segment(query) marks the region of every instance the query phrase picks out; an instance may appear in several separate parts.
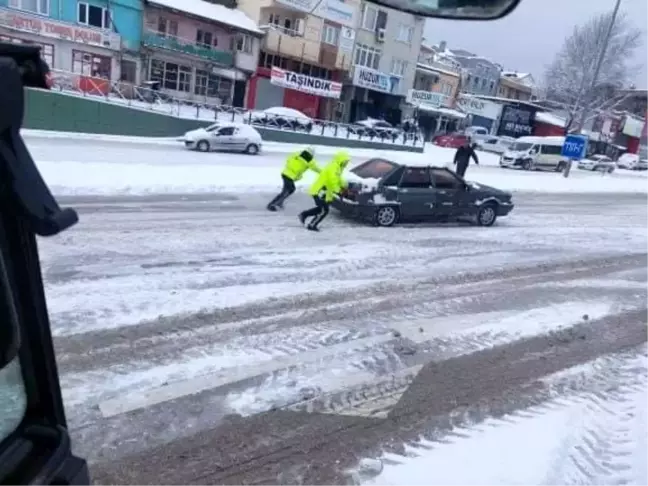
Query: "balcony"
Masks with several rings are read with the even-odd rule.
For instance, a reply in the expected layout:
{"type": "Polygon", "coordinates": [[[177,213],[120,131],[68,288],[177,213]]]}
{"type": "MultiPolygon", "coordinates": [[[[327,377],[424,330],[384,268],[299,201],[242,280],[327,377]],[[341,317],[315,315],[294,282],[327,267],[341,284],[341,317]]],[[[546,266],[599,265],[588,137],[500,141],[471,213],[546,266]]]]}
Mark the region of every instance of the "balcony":
{"type": "Polygon", "coordinates": [[[264,39],[263,48],[268,52],[313,63],[319,63],[320,46],[320,42],[306,39],[304,36],[295,31],[289,30],[276,26],[264,26],[267,33],[264,39]]]}
{"type": "Polygon", "coordinates": [[[191,41],[149,30],[143,32],[142,44],[148,47],[158,48],[171,50],[198,57],[205,60],[217,63],[224,66],[230,67],[234,65],[234,53],[227,51],[223,51],[197,44],[191,41]]]}

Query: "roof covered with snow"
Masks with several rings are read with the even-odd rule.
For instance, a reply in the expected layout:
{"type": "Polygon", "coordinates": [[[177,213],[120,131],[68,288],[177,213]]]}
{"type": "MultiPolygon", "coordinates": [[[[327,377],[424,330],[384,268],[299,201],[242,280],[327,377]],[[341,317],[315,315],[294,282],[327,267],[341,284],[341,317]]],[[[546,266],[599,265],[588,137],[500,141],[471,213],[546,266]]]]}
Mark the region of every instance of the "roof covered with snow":
{"type": "Polygon", "coordinates": [[[255,22],[246,15],[241,10],[235,9],[231,9],[221,5],[214,4],[201,0],[148,0],[148,3],[159,6],[173,9],[211,21],[227,25],[237,29],[260,35],[265,33],[257,27],[255,22]]]}
{"type": "Polygon", "coordinates": [[[552,113],[548,112],[537,112],[535,117],[536,121],[563,128],[567,127],[567,121],[564,119],[552,113]]]}

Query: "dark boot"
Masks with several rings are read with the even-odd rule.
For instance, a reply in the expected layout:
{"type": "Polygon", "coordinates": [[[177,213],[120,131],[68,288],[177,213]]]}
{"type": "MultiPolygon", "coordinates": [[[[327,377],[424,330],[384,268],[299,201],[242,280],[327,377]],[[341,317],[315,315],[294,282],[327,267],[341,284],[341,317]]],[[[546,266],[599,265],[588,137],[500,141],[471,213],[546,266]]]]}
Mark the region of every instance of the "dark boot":
{"type": "Polygon", "coordinates": [[[309,224],[306,228],[310,231],[318,232],[321,230],[315,226],[309,224]]]}
{"type": "Polygon", "coordinates": [[[306,217],[303,212],[298,215],[298,218],[301,224],[304,225],[306,220],[306,217]]]}

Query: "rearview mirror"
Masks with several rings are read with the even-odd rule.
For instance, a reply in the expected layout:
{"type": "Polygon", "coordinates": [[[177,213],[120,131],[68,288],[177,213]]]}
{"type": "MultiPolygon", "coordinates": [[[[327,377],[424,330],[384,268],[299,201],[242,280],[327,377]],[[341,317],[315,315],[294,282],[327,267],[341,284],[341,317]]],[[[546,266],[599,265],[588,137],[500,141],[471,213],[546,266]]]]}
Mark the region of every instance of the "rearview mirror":
{"type": "Polygon", "coordinates": [[[503,17],[509,14],[517,7],[521,0],[371,0],[372,3],[420,16],[432,18],[441,18],[465,20],[495,20],[503,17]]]}

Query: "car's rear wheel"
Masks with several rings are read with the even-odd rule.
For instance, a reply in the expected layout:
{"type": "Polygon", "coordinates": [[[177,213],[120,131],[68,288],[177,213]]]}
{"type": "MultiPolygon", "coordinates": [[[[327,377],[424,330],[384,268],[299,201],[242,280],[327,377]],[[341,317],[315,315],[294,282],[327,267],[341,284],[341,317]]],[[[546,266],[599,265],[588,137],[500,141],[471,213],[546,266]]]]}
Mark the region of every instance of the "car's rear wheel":
{"type": "Polygon", "coordinates": [[[376,211],[374,218],[374,223],[378,226],[385,227],[389,227],[394,225],[398,220],[399,216],[399,212],[397,208],[392,206],[380,206],[376,211]]]}
{"type": "Polygon", "coordinates": [[[492,226],[495,222],[497,218],[497,205],[494,203],[487,203],[479,209],[477,216],[477,224],[480,226],[492,226]]]}
{"type": "Polygon", "coordinates": [[[564,161],[560,161],[556,167],[555,171],[558,172],[563,172],[565,168],[566,164],[564,161]]]}
{"type": "Polygon", "coordinates": [[[249,144],[246,148],[245,152],[248,154],[252,155],[256,155],[259,153],[259,149],[258,145],[254,144],[249,144]]]}
{"type": "Polygon", "coordinates": [[[200,140],[197,144],[196,146],[198,151],[203,152],[208,152],[210,149],[210,145],[208,141],[206,140],[200,140]]]}

